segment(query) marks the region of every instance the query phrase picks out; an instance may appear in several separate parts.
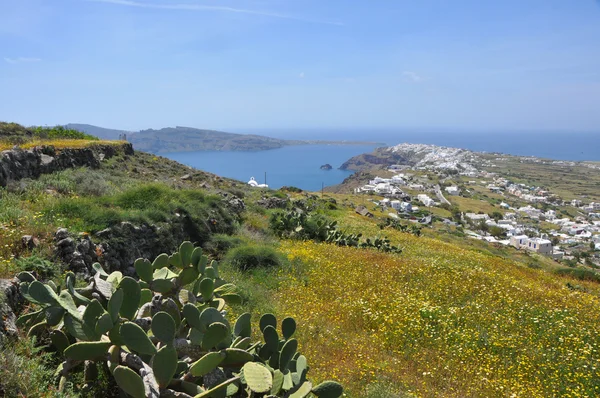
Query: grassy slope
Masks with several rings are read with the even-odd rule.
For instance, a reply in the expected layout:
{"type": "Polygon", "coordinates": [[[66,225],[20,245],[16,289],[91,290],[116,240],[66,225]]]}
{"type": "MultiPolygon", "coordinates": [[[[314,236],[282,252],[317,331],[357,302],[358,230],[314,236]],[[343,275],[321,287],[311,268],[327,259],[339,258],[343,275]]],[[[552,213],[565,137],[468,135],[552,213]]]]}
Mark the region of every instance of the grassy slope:
{"type": "MultiPolygon", "coordinates": [[[[275,311],[279,317],[294,316],[298,320],[301,350],[307,354],[313,380],[337,379],[345,384],[350,396],[398,396],[412,392],[420,396],[561,396],[595,396],[598,392],[600,288],[597,284],[559,276],[526,266],[533,261],[549,267],[546,261],[514,250],[484,246],[478,242],[426,230],[421,238],[391,230],[383,232],[406,250],[400,255],[302,242],[286,241],[279,243],[266,231],[269,212],[251,207],[239,236],[243,241],[274,246],[288,259],[288,263],[272,270],[260,269],[243,273],[225,265],[222,276],[242,287],[247,306],[232,309],[231,316],[248,309],[255,315],[267,311],[275,311]]],[[[0,249],[0,264],[6,277],[17,270],[9,256],[28,255],[19,249],[20,235],[31,232],[42,239],[41,255],[48,254],[51,236],[57,227],[74,220],[66,214],[49,218],[48,209],[61,202],[78,203],[82,196],[114,206],[119,204],[118,197],[152,182],[170,190],[194,190],[206,186],[230,190],[244,189],[248,204],[261,195],[260,191],[250,191],[243,185],[186,167],[159,157],[137,152],[132,158],[116,157],[104,163],[100,170],[72,170],[45,176],[36,181],[24,181],[1,192],[4,205],[0,211],[0,237],[9,247],[0,249]],[[185,174],[191,174],[189,179],[180,179],[185,174]]],[[[377,221],[357,216],[350,207],[326,211],[347,230],[371,236],[380,234],[377,221]]],[[[333,195],[340,202],[361,201],[349,195],[333,195]]],[[[73,226],[82,230],[90,226],[86,220],[73,226]]]]}
{"type": "Polygon", "coordinates": [[[245,185],[207,173],[193,170],[176,162],[149,154],[137,152],[132,156],[118,155],[103,162],[97,171],[86,168],[67,170],[42,176],[37,180],[22,180],[0,190],[1,205],[0,214],[0,277],[10,277],[18,270],[14,258],[32,254],[22,248],[20,238],[24,235],[32,235],[40,239],[40,247],[33,253],[50,257],[53,234],[60,227],[68,227],[74,232],[93,232],[121,221],[158,221],[166,219],[173,207],[189,208],[192,214],[202,212],[203,203],[213,201],[209,194],[217,189],[244,191],[245,185]],[[145,199],[143,203],[135,199],[154,192],[158,195],[145,199]],[[190,178],[181,180],[185,174],[190,178]]]}
{"type": "MultiPolygon", "coordinates": [[[[405,248],[404,254],[395,255],[307,242],[283,241],[278,249],[291,261],[285,268],[243,277],[244,286],[258,292],[258,310],[275,308],[280,316],[292,316],[300,321],[299,339],[312,367],[311,376],[318,380],[331,378],[344,382],[351,396],[386,396],[386,391],[413,393],[419,396],[461,397],[466,396],[593,396],[599,392],[600,338],[599,331],[600,287],[595,283],[578,281],[526,266],[535,258],[511,249],[486,250],[476,242],[458,240],[448,243],[426,237],[419,238],[392,230],[385,230],[385,234],[405,248]]],[[[358,216],[351,209],[329,212],[348,230],[375,236],[379,231],[376,221],[358,216]]]]}

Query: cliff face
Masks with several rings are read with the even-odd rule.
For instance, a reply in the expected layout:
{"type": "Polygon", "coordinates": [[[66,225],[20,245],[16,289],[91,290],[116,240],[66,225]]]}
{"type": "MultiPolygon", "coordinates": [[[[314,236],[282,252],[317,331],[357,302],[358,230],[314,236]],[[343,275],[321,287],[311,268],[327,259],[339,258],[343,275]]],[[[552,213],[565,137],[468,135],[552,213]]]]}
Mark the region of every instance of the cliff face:
{"type": "Polygon", "coordinates": [[[387,166],[393,164],[411,164],[408,158],[401,154],[388,151],[387,148],[378,148],[371,153],[368,153],[355,156],[351,158],[340,166],[340,169],[345,170],[366,170],[384,165],[387,166]]]}
{"type": "Polygon", "coordinates": [[[110,158],[119,152],[129,155],[133,154],[132,144],[126,143],[121,145],[113,145],[99,144],[84,148],[67,148],[58,150],[51,146],[46,146],[36,147],[30,150],[16,149],[4,151],[0,153],[0,186],[4,187],[11,181],[17,181],[24,178],[37,178],[42,174],[46,174],[71,168],[87,166],[93,168],[98,168],[101,160],[110,158]]]}

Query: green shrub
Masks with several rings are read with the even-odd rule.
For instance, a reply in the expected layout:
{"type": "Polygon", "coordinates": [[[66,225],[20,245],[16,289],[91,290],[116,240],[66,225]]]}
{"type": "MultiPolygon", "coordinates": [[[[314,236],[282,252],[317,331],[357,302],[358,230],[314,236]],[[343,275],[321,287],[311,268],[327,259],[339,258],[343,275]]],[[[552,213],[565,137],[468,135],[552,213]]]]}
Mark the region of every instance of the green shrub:
{"type": "Polygon", "coordinates": [[[51,278],[59,273],[60,273],[60,267],[49,261],[43,258],[36,255],[33,255],[29,257],[22,257],[14,260],[19,269],[24,270],[29,272],[33,272],[43,279],[51,278]]]}
{"type": "Polygon", "coordinates": [[[55,139],[71,139],[94,140],[98,140],[98,138],[94,136],[90,135],[74,129],[68,129],[62,126],[57,126],[53,127],[36,127],[31,130],[34,136],[42,139],[46,139],[50,140],[55,139]]]}
{"type": "Polygon", "coordinates": [[[594,270],[582,268],[566,268],[564,269],[559,269],[555,271],[556,274],[561,275],[565,275],[570,276],[576,279],[586,281],[600,282],[600,274],[594,270]]]}
{"type": "Polygon", "coordinates": [[[233,249],[226,255],[226,261],[232,265],[242,270],[246,270],[261,267],[277,267],[282,265],[282,258],[272,247],[266,246],[261,246],[245,245],[233,249]]]}
{"type": "Polygon", "coordinates": [[[68,220],[68,227],[84,232],[95,232],[125,221],[137,223],[153,223],[168,222],[177,214],[187,216],[192,223],[191,228],[196,230],[193,238],[202,242],[207,241],[212,233],[226,233],[231,234],[235,229],[235,218],[224,206],[220,198],[208,195],[202,190],[176,190],[162,184],[143,184],[114,195],[98,197],[61,198],[49,205],[49,210],[58,216],[62,216],[68,220]]]}
{"type": "Polygon", "coordinates": [[[242,244],[243,240],[238,237],[226,235],[227,234],[215,234],[210,237],[210,240],[205,243],[203,247],[211,254],[215,257],[220,259],[230,250],[242,244]]]}

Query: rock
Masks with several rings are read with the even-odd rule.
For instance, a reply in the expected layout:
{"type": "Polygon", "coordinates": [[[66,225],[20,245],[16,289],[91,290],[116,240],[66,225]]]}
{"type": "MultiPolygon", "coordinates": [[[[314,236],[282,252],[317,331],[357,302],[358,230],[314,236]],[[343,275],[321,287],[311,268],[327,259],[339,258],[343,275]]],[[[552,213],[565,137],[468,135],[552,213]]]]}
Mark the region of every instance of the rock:
{"type": "Polygon", "coordinates": [[[46,166],[50,164],[50,163],[54,161],[54,157],[44,154],[41,154],[41,158],[40,161],[42,166],[46,166]]]}
{"type": "Polygon", "coordinates": [[[56,231],[54,239],[55,243],[55,256],[60,260],[71,270],[86,276],[90,273],[92,264],[97,261],[96,246],[90,240],[88,234],[81,234],[75,239],[71,237],[66,229],[61,228],[56,231]]]}
{"type": "Polygon", "coordinates": [[[20,311],[24,301],[19,289],[18,280],[0,279],[0,346],[2,346],[4,341],[7,336],[17,336],[18,331],[15,323],[17,318],[15,314],[20,311]]]}
{"type": "Polygon", "coordinates": [[[258,205],[267,209],[282,208],[286,208],[289,200],[275,197],[263,197],[263,198],[259,200],[256,202],[258,205]]]}
{"type": "Polygon", "coordinates": [[[190,174],[186,174],[181,177],[179,178],[182,180],[189,180],[191,178],[190,174]]]}
{"type": "Polygon", "coordinates": [[[55,234],[55,240],[61,240],[67,238],[69,235],[68,230],[65,228],[59,228],[55,234]]]}
{"type": "Polygon", "coordinates": [[[38,246],[40,241],[36,238],[30,235],[26,235],[21,238],[22,247],[28,250],[32,250],[38,246]]]}
{"type": "Polygon", "coordinates": [[[319,167],[321,168],[319,169],[324,170],[331,170],[333,167],[329,164],[325,164],[319,167]]]}
{"type": "Polygon", "coordinates": [[[225,381],[227,378],[225,374],[222,369],[218,368],[214,369],[214,370],[203,376],[203,384],[209,389],[225,381]]]}
{"type": "Polygon", "coordinates": [[[364,216],[371,218],[373,217],[373,214],[368,211],[367,208],[361,205],[359,205],[355,210],[356,213],[361,215],[364,216]]]}
{"type": "Polygon", "coordinates": [[[233,197],[226,198],[225,201],[226,205],[233,211],[238,214],[242,213],[245,209],[245,204],[243,200],[237,197],[233,196],[233,197]]]}

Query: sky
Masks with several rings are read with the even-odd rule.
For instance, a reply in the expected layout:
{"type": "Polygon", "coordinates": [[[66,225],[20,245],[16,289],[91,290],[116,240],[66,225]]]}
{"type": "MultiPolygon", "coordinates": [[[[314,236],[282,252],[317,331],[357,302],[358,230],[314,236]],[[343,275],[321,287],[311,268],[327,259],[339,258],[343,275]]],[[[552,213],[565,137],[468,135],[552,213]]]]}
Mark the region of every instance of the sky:
{"type": "Polygon", "coordinates": [[[179,125],[239,132],[246,129],[429,128],[486,132],[512,130],[600,131],[600,0],[172,0],[0,0],[0,120],[32,125],[87,123],[112,128],[135,130],[179,125]]]}

